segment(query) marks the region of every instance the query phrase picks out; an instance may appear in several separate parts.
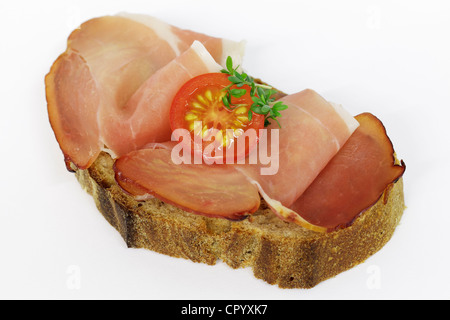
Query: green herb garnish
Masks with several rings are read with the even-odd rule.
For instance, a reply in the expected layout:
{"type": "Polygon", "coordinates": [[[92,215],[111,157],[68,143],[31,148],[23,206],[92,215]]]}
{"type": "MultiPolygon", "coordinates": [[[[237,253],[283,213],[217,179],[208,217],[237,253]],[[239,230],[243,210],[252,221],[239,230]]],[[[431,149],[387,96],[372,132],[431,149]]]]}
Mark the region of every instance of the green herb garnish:
{"type": "Polygon", "coordinates": [[[284,110],[289,107],[281,101],[275,102],[275,98],[271,97],[277,92],[271,86],[255,83],[254,79],[245,73],[240,73],[236,70],[240,67],[233,68],[232,58],[228,55],[226,62],[226,69],[222,69],[221,72],[229,75],[228,80],[232,83],[223,89],[227,92],[226,93],[222,100],[225,106],[229,109],[233,109],[241,105],[231,104],[231,97],[239,98],[246,94],[247,90],[242,88],[245,85],[251,86],[250,95],[253,101],[253,103],[248,113],[249,120],[252,120],[252,111],[257,114],[265,115],[264,127],[270,125],[270,119],[275,120],[281,129],[280,124],[276,118],[281,116],[280,111],[284,110]],[[232,89],[230,88],[235,85],[237,87],[243,89],[232,89]]]}

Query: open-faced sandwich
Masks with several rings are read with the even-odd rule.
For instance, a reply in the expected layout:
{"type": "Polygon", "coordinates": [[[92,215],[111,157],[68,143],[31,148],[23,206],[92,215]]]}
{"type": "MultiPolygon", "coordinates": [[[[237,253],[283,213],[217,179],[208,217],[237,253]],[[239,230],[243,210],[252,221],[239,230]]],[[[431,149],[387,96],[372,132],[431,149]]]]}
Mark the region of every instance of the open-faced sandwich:
{"type": "Polygon", "coordinates": [[[340,105],[328,101],[313,90],[307,89],[288,95],[245,73],[242,64],[244,44],[178,28],[148,16],[122,14],[91,19],[70,34],[66,51],[58,57],[45,79],[49,118],[68,170],[75,172],[79,182],[94,198],[98,208],[110,224],[118,230],[129,247],[145,248],[168,255],[213,265],[220,259],[232,267],[252,267],[256,277],[283,288],[311,288],[318,283],[360,263],[379,250],[391,237],[402,216],[404,205],[402,178],[406,165],[397,159],[391,142],[382,123],[375,115],[363,112],[353,117],[340,105]]]}

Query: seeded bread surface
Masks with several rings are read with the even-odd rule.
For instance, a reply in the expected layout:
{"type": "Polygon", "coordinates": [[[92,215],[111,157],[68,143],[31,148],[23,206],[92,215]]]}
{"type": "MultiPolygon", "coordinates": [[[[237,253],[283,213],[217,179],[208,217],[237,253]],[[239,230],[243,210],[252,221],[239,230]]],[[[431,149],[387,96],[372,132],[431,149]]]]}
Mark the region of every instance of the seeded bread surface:
{"type": "Polygon", "coordinates": [[[113,160],[107,153],[101,153],[93,165],[87,170],[76,170],[75,174],[82,187],[93,196],[97,207],[105,218],[122,236],[128,247],[144,248],[174,257],[189,259],[193,261],[213,265],[220,259],[233,268],[251,267],[256,277],[281,288],[311,288],[319,283],[359,264],[378,251],[388,242],[400,220],[404,210],[403,183],[402,178],[387,188],[377,203],[360,215],[350,227],[327,233],[313,232],[295,224],[283,221],[276,217],[263,201],[258,211],[243,221],[233,221],[217,218],[210,218],[190,213],[155,198],[144,201],[137,201],[118,186],[114,179],[113,160]]]}

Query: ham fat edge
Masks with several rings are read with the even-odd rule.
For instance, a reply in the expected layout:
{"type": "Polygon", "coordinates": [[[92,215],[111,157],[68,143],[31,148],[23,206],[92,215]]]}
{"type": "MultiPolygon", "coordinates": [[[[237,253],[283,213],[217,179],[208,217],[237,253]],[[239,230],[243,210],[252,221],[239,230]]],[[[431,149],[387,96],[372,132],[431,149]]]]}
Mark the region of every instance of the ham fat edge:
{"type": "MultiPolygon", "coordinates": [[[[116,158],[114,168],[116,181],[123,190],[139,200],[154,197],[187,211],[209,217],[242,220],[260,207],[261,197],[279,218],[318,232],[327,232],[350,225],[358,215],[377,201],[388,187],[403,175],[405,168],[404,162],[396,163],[393,147],[380,120],[368,112],[353,117],[339,105],[330,103],[314,91],[308,89],[280,98],[288,107],[280,118],[279,143],[279,169],[274,175],[260,175],[266,165],[255,164],[174,164],[171,159],[170,125],[168,120],[171,102],[178,89],[188,80],[200,74],[220,71],[227,56],[232,56],[234,61],[240,62],[243,54],[242,43],[235,42],[177,28],[156,19],[141,15],[122,14],[88,20],[70,35],[66,51],[56,60],[46,78],[46,92],[50,122],[65,159],[68,170],[73,165],[80,169],[88,169],[103,149],[116,158]]],[[[272,136],[269,129],[278,129],[277,124],[268,126],[266,147],[270,148],[272,136]]]]}

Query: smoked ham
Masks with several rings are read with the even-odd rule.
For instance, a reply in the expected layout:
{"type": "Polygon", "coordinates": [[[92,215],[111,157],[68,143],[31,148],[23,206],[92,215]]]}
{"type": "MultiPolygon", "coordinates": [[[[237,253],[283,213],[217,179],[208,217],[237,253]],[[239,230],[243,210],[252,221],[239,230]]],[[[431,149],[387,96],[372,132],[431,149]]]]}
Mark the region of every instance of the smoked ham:
{"type": "MultiPolygon", "coordinates": [[[[67,161],[82,169],[88,168],[105,146],[115,156],[114,144],[117,137],[126,136],[131,129],[127,128],[124,133],[117,131],[111,132],[111,115],[129,118],[132,108],[127,103],[143,84],[157,72],[190,48],[194,40],[202,41],[215,56],[216,61],[222,61],[224,56],[231,55],[239,62],[243,53],[243,44],[225,40],[173,27],[154,18],[124,14],[120,16],[108,16],[92,19],[84,23],[70,35],[66,51],[55,62],[46,78],[46,89],[49,118],[56,137],[67,161]]],[[[125,152],[121,145],[117,153],[125,152]]],[[[130,146],[136,145],[131,141],[130,146]]]]}
{"type": "Polygon", "coordinates": [[[278,172],[270,172],[269,167],[274,164],[264,164],[260,161],[255,165],[238,166],[240,170],[250,179],[257,182],[265,195],[280,202],[284,206],[288,207],[303,193],[329,161],[338,151],[359,125],[357,121],[346,111],[342,107],[328,102],[313,90],[308,89],[279,99],[289,106],[279,119],[281,130],[275,122],[267,127],[268,143],[260,142],[258,152],[261,153],[261,148],[269,148],[268,152],[263,150],[263,154],[270,154],[278,151],[278,156],[271,155],[273,159],[279,159],[278,172]],[[278,146],[274,145],[271,137],[274,133],[278,134],[278,146]],[[260,170],[269,170],[268,174],[262,175],[260,170]],[[276,148],[271,150],[271,146],[276,148]]]}
{"type": "Polygon", "coordinates": [[[139,14],[121,13],[118,16],[130,19],[145,25],[156,32],[160,37],[166,40],[177,55],[184,51],[196,40],[201,42],[216,61],[216,62],[225,67],[227,57],[231,55],[236,64],[237,65],[241,65],[244,52],[245,42],[243,41],[237,42],[222,38],[212,37],[208,35],[190,30],[182,29],[164,22],[151,16],[139,14]]]}
{"type": "Polygon", "coordinates": [[[233,220],[239,220],[259,209],[260,199],[257,188],[232,166],[225,165],[185,164],[180,165],[174,164],[171,158],[171,151],[166,148],[149,148],[132,152],[116,160],[114,167],[116,174],[116,180],[123,189],[141,199],[145,199],[147,195],[151,195],[185,210],[194,213],[211,217],[218,217],[233,220]]]}
{"type": "Polygon", "coordinates": [[[319,175],[309,187],[290,208],[311,224],[332,230],[339,227],[347,227],[361,212],[370,207],[382,196],[383,192],[389,192],[389,186],[398,180],[403,174],[405,170],[404,163],[399,164],[395,163],[394,152],[392,144],[381,121],[368,112],[355,116],[360,125],[344,146],[319,175]]]}
{"type": "Polygon", "coordinates": [[[170,140],[171,132],[169,117],[170,108],[174,97],[181,86],[190,79],[198,75],[211,72],[219,72],[222,68],[212,57],[200,42],[194,41],[191,47],[156,72],[144,82],[121,109],[109,108],[103,108],[100,113],[101,130],[105,144],[112,150],[117,157],[138,149],[149,143],[158,142],[164,142],[170,140]]]}
{"type": "Polygon", "coordinates": [[[46,94],[47,98],[49,119],[53,130],[63,152],[66,164],[68,170],[72,170],[70,166],[71,162],[83,169],[88,168],[95,160],[100,152],[103,145],[100,140],[99,126],[97,120],[97,114],[100,103],[100,94],[96,85],[89,67],[86,62],[77,52],[67,51],[56,60],[46,78],[46,94]]]}

